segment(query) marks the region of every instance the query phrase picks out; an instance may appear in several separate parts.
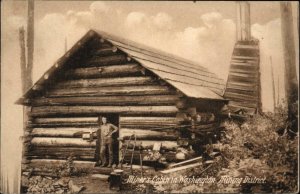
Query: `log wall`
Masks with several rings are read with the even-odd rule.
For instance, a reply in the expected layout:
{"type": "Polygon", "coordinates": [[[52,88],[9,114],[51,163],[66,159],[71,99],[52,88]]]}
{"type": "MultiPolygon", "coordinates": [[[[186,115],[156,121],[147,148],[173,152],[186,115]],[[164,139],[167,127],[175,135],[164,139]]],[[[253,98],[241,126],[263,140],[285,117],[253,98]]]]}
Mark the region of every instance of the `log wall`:
{"type": "MultiPolygon", "coordinates": [[[[86,53],[84,58],[73,60],[76,65],[69,64],[71,68],[63,70],[51,85],[48,85],[45,91],[41,91],[42,95],[31,98],[27,102],[31,109],[29,113],[31,119],[27,127],[31,130],[30,149],[27,155],[28,159],[34,161],[50,161],[64,160],[71,156],[80,161],[96,161],[99,150],[96,132],[94,133],[91,141],[82,138],[82,134],[95,132],[99,127],[97,121],[98,115],[105,115],[114,124],[119,126],[119,144],[115,151],[127,144],[132,135],[136,135],[137,145],[145,152],[153,147],[155,143],[160,143],[163,151],[169,160],[174,159],[175,151],[178,146],[177,141],[181,136],[178,129],[180,124],[178,117],[179,112],[186,112],[187,106],[199,106],[187,103],[181,93],[146,70],[135,61],[125,54],[114,48],[109,43],[105,42],[98,45],[92,44],[91,53],[86,53]]],[[[215,106],[204,109],[208,111],[214,109],[219,109],[215,106]]],[[[134,147],[132,140],[129,144],[129,148],[134,147]]],[[[30,164],[35,167],[35,162],[30,164]]],[[[38,88],[44,88],[41,84],[38,88]]]]}

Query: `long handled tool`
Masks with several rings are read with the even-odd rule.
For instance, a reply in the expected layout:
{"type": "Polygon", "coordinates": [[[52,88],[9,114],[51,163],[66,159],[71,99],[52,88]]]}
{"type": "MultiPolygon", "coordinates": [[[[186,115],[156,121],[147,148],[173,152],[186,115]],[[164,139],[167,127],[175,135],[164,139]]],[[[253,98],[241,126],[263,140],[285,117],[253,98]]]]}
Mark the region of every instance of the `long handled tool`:
{"type": "Polygon", "coordinates": [[[125,150],[123,151],[123,155],[121,160],[120,163],[120,167],[122,170],[122,165],[124,161],[125,156],[128,148],[131,141],[132,135],[131,137],[130,135],[129,140],[127,143],[125,150]]]}
{"type": "Polygon", "coordinates": [[[134,152],[136,145],[136,136],[134,133],[134,143],[132,151],[131,160],[130,164],[131,166],[130,165],[131,173],[132,175],[133,173],[132,165],[133,161],[133,158],[134,152]]]}
{"type": "Polygon", "coordinates": [[[140,161],[141,169],[141,175],[143,178],[143,168],[142,155],[141,149],[141,145],[140,143],[139,148],[140,161]]]}

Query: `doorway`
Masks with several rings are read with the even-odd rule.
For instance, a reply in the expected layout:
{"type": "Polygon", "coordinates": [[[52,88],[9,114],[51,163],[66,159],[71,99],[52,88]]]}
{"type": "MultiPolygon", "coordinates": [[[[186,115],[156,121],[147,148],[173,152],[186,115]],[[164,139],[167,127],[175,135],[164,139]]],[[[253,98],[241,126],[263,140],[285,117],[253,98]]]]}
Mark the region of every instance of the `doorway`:
{"type": "MultiPolygon", "coordinates": [[[[118,139],[119,135],[119,131],[112,135],[112,139],[113,155],[113,159],[112,163],[118,165],[119,161],[119,143],[118,139]]],[[[116,126],[117,127],[119,127],[119,115],[117,114],[103,114],[99,116],[102,117],[106,117],[107,119],[107,123],[110,123],[116,126]]],[[[96,145],[96,152],[95,157],[96,161],[100,160],[100,152],[101,140],[98,139],[96,145]]],[[[109,156],[108,149],[106,149],[106,153],[105,153],[108,160],[109,156]]],[[[101,122],[101,117],[100,120],[101,122]]],[[[101,132],[100,133],[101,135],[101,132]]]]}

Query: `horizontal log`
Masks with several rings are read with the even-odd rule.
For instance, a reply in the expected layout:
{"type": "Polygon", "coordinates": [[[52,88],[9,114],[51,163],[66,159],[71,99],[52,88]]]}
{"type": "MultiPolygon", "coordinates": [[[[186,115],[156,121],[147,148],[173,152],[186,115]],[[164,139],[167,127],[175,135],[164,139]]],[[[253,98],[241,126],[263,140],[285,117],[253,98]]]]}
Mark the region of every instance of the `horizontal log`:
{"type": "MultiPolygon", "coordinates": [[[[127,140],[131,137],[129,136],[135,135],[137,140],[176,140],[178,139],[180,135],[178,131],[174,130],[163,130],[159,131],[153,130],[133,129],[121,128],[119,131],[119,138],[122,139],[127,140]]],[[[130,138],[133,139],[133,137],[130,138]]]]}
{"type": "Polygon", "coordinates": [[[100,48],[99,48],[93,51],[91,55],[94,56],[109,56],[113,55],[118,51],[117,47],[102,47],[100,48]]]}
{"type": "Polygon", "coordinates": [[[230,97],[224,97],[231,101],[238,102],[242,102],[253,103],[257,103],[258,102],[258,98],[257,100],[253,99],[247,99],[243,100],[243,98],[237,97],[232,97],[228,98],[230,97]]]}
{"type": "MultiPolygon", "coordinates": [[[[65,160],[61,160],[39,159],[34,159],[30,162],[29,166],[34,168],[53,167],[58,167],[65,163],[67,161],[65,160]]],[[[95,162],[84,161],[74,160],[74,167],[78,168],[82,168],[93,169],[95,165],[95,162]]]]}
{"type": "Polygon", "coordinates": [[[235,82],[247,82],[253,84],[254,84],[258,83],[258,79],[256,78],[246,77],[242,77],[231,75],[229,73],[228,82],[234,81],[235,82]]]}
{"type": "Polygon", "coordinates": [[[177,121],[176,117],[126,117],[122,116],[121,118],[120,116],[120,123],[125,122],[130,122],[128,123],[133,122],[142,123],[146,122],[157,123],[165,122],[166,123],[177,123],[177,121]]]}
{"type": "Polygon", "coordinates": [[[179,123],[175,117],[121,117],[120,120],[120,126],[126,128],[153,128],[173,126],[177,126],[179,123]]]}
{"type": "Polygon", "coordinates": [[[59,146],[61,147],[56,146],[52,147],[44,146],[36,146],[31,149],[29,156],[32,159],[66,159],[71,156],[76,160],[95,160],[97,155],[96,151],[97,149],[95,148],[81,147],[67,147],[59,146]]]}
{"type": "Polygon", "coordinates": [[[124,95],[154,95],[171,94],[175,94],[175,91],[171,91],[167,86],[126,86],[120,87],[122,86],[117,86],[115,87],[110,87],[88,88],[79,88],[73,89],[75,88],[55,89],[50,89],[52,90],[46,92],[46,96],[49,97],[55,97],[74,96],[103,96],[124,95]]]}
{"type": "Polygon", "coordinates": [[[231,61],[231,67],[229,68],[238,69],[242,69],[246,70],[244,69],[249,69],[250,71],[257,70],[258,68],[257,64],[255,64],[247,62],[248,63],[244,62],[235,62],[231,61]]]}
{"type": "MultiPolygon", "coordinates": [[[[162,156],[166,158],[167,162],[176,162],[176,152],[165,152],[161,154],[163,155],[162,156]]],[[[140,151],[134,151],[133,156],[133,162],[139,164],[140,160],[140,151]]],[[[126,162],[130,162],[131,160],[132,155],[132,151],[128,151],[125,155],[124,160],[126,162]]],[[[142,160],[144,156],[148,154],[148,151],[141,151],[142,156],[142,160]]]]}
{"type": "Polygon", "coordinates": [[[65,74],[65,77],[69,77],[73,79],[80,78],[99,78],[110,77],[119,76],[117,77],[125,76],[142,75],[141,72],[141,66],[137,64],[133,63],[131,63],[125,64],[127,63],[120,65],[107,66],[97,67],[79,68],[73,69],[68,70],[65,74]]]}
{"type": "Polygon", "coordinates": [[[94,154],[89,154],[91,155],[86,154],[82,155],[78,154],[70,153],[65,154],[67,153],[60,154],[62,153],[52,154],[37,155],[33,155],[33,154],[28,157],[31,159],[58,159],[65,160],[70,156],[74,157],[73,158],[73,159],[85,161],[91,161],[95,160],[95,158],[94,154]]]}
{"type": "Polygon", "coordinates": [[[259,85],[257,83],[253,83],[241,82],[229,81],[227,85],[239,86],[250,87],[250,88],[252,87],[256,87],[259,85]]]}
{"type": "Polygon", "coordinates": [[[147,85],[152,84],[156,81],[153,78],[149,77],[123,77],[119,78],[109,78],[87,79],[73,80],[69,80],[62,82],[56,84],[54,88],[66,88],[95,87],[115,86],[119,86],[142,85],[147,85]]]}
{"type": "Polygon", "coordinates": [[[31,140],[31,144],[34,146],[55,146],[78,147],[95,147],[96,145],[96,141],[89,142],[80,138],[49,138],[39,137],[35,137],[31,140]]]}
{"type": "Polygon", "coordinates": [[[240,49],[235,48],[233,54],[234,56],[238,56],[241,57],[239,56],[246,57],[244,56],[251,57],[257,57],[259,54],[259,50],[249,49],[244,49],[246,48],[240,49]]]}
{"type": "MultiPolygon", "coordinates": [[[[97,128],[34,128],[32,131],[31,135],[34,137],[66,137],[81,138],[83,133],[91,133],[97,131],[97,128]]],[[[94,136],[96,137],[96,133],[94,136]]]]}
{"type": "Polygon", "coordinates": [[[61,115],[76,115],[85,114],[96,115],[106,113],[132,114],[138,114],[161,115],[173,115],[177,113],[178,109],[174,106],[42,106],[40,107],[32,107],[32,110],[30,114],[31,116],[35,117],[40,116],[38,117],[43,117],[61,115]]]}
{"type": "Polygon", "coordinates": [[[52,153],[58,152],[62,153],[75,152],[83,152],[90,153],[95,152],[96,148],[94,147],[73,147],[55,146],[50,146],[52,147],[46,146],[34,146],[31,148],[31,152],[41,153],[45,152],[52,153]]]}
{"type": "Polygon", "coordinates": [[[31,127],[93,127],[97,126],[98,117],[73,117],[67,118],[69,117],[64,117],[62,118],[36,118],[34,119],[32,124],[28,125],[31,127]]]}
{"type": "Polygon", "coordinates": [[[173,173],[179,171],[186,170],[190,168],[195,168],[202,165],[202,163],[198,162],[196,163],[190,164],[182,166],[169,169],[161,171],[162,174],[166,174],[173,173]]]}
{"type": "MultiPolygon", "coordinates": [[[[160,141],[142,140],[137,140],[136,143],[136,148],[137,150],[140,145],[141,149],[153,149],[153,145],[156,143],[161,143],[161,149],[164,150],[170,150],[174,151],[178,147],[177,142],[178,141],[160,141]]],[[[128,144],[128,148],[132,149],[134,145],[134,141],[124,140],[123,145],[127,145],[128,144]],[[129,142],[129,144],[127,143],[129,142]]]]}
{"type": "Polygon", "coordinates": [[[248,91],[257,91],[258,87],[254,85],[250,86],[252,87],[246,86],[237,85],[229,83],[228,83],[226,87],[226,90],[231,89],[241,90],[248,91]]]}
{"type": "Polygon", "coordinates": [[[233,99],[242,100],[246,100],[257,101],[258,99],[258,97],[250,95],[239,94],[237,93],[225,92],[224,97],[228,99],[233,99]]]}
{"type": "Polygon", "coordinates": [[[178,128],[178,126],[173,124],[163,124],[159,125],[151,124],[144,123],[146,124],[133,124],[127,123],[129,124],[120,124],[120,127],[125,128],[135,129],[136,128],[146,130],[162,130],[166,129],[167,131],[167,129],[171,130],[177,128],[178,128]]]}
{"type": "Polygon", "coordinates": [[[258,71],[254,69],[248,69],[234,68],[230,68],[230,73],[240,73],[251,74],[258,75],[258,71]]]}
{"type": "MultiPolygon", "coordinates": [[[[39,176],[44,176],[56,178],[62,178],[57,173],[50,169],[51,170],[43,169],[35,169],[32,171],[32,175],[39,176]]],[[[94,174],[99,174],[110,175],[111,171],[112,173],[112,168],[103,167],[99,168],[100,167],[93,167],[95,168],[90,167],[88,168],[84,167],[85,171],[86,172],[94,174]]],[[[83,168],[79,167],[77,168],[81,169],[83,168]]],[[[95,162],[91,162],[94,164],[95,164],[95,162]]],[[[82,161],[85,162],[87,161],[82,161]]]]}
{"type": "Polygon", "coordinates": [[[103,66],[110,65],[123,64],[129,62],[130,60],[126,55],[122,54],[114,54],[116,55],[101,57],[94,57],[88,60],[83,64],[86,66],[103,66]]]}
{"type": "Polygon", "coordinates": [[[248,56],[238,56],[234,55],[233,54],[232,59],[245,60],[251,60],[258,61],[259,59],[259,57],[257,56],[250,56],[252,57],[248,56]]]}
{"type": "Polygon", "coordinates": [[[193,162],[193,163],[197,161],[203,161],[203,157],[201,156],[191,159],[187,160],[185,160],[181,162],[169,165],[168,168],[172,168],[178,166],[185,165],[189,163],[193,162]]]}
{"type": "Polygon", "coordinates": [[[259,47],[256,45],[243,45],[239,44],[234,46],[236,47],[234,48],[245,49],[250,49],[259,50],[259,47]]]}
{"type": "Polygon", "coordinates": [[[253,102],[251,103],[252,102],[242,101],[244,102],[240,101],[242,102],[236,101],[230,101],[229,104],[229,106],[232,105],[243,107],[252,108],[257,108],[258,106],[259,105],[255,102],[253,102]]]}
{"type": "Polygon", "coordinates": [[[257,96],[258,95],[258,91],[256,90],[250,89],[252,90],[244,90],[229,88],[227,86],[226,91],[227,92],[236,93],[241,94],[253,96],[257,96]]]}
{"type": "Polygon", "coordinates": [[[250,78],[255,79],[259,76],[256,74],[246,73],[242,73],[238,72],[240,73],[234,72],[231,71],[229,75],[232,76],[240,77],[245,78],[250,78]]]}
{"type": "Polygon", "coordinates": [[[179,97],[176,95],[147,95],[145,96],[113,96],[91,97],[67,97],[45,98],[41,98],[31,99],[28,103],[33,106],[58,105],[125,105],[123,104],[130,105],[147,105],[145,104],[152,105],[171,105],[175,104],[179,97]]]}

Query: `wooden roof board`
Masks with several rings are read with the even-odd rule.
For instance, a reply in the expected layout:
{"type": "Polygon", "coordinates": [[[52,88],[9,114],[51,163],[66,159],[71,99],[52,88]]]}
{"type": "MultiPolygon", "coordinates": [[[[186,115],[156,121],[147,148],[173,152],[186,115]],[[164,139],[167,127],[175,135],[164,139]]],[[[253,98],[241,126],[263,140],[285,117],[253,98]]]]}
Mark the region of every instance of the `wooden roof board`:
{"type": "Polygon", "coordinates": [[[90,30],[67,52],[51,67],[45,73],[16,103],[23,104],[26,99],[30,98],[48,83],[51,77],[55,77],[55,75],[62,67],[66,65],[66,61],[71,57],[90,40],[98,36],[100,39],[104,39],[110,42],[117,47],[139,62],[143,66],[153,72],[164,80],[189,97],[196,98],[201,98],[217,100],[226,100],[222,97],[225,86],[225,82],[214,74],[210,72],[205,68],[188,60],[146,46],[102,32],[100,31],[90,30]]]}
{"type": "MultiPolygon", "coordinates": [[[[165,69],[167,68],[161,68],[158,64],[151,62],[139,59],[135,59],[138,61],[146,68],[150,70],[169,83],[181,91],[186,90],[186,87],[192,87],[189,89],[193,90],[194,88],[196,95],[197,89],[198,91],[201,86],[201,88],[205,88],[209,90],[211,90],[220,96],[221,96],[223,91],[222,90],[219,85],[216,84],[203,81],[203,78],[198,78],[194,76],[193,77],[189,77],[180,71],[171,71],[171,69],[167,70],[165,69]],[[186,85],[180,85],[178,84],[174,85],[174,83],[183,83],[186,85]]],[[[192,97],[199,98],[200,94],[194,96],[192,95],[188,97],[192,97]]],[[[205,95],[204,98],[209,98],[209,97],[205,95]]]]}
{"type": "MultiPolygon", "coordinates": [[[[194,68],[189,66],[189,65],[182,63],[176,63],[170,60],[167,60],[153,56],[135,51],[125,48],[121,48],[132,57],[136,59],[140,59],[140,60],[152,62],[153,66],[157,66],[156,67],[157,70],[166,71],[177,74],[179,73],[192,78],[202,78],[202,81],[210,83],[213,83],[217,85],[221,88],[223,88],[224,82],[220,79],[216,77],[217,76],[213,74],[209,72],[208,72],[204,69],[198,68],[200,67],[194,68]]],[[[151,68],[152,65],[148,67],[151,68]]]]}

